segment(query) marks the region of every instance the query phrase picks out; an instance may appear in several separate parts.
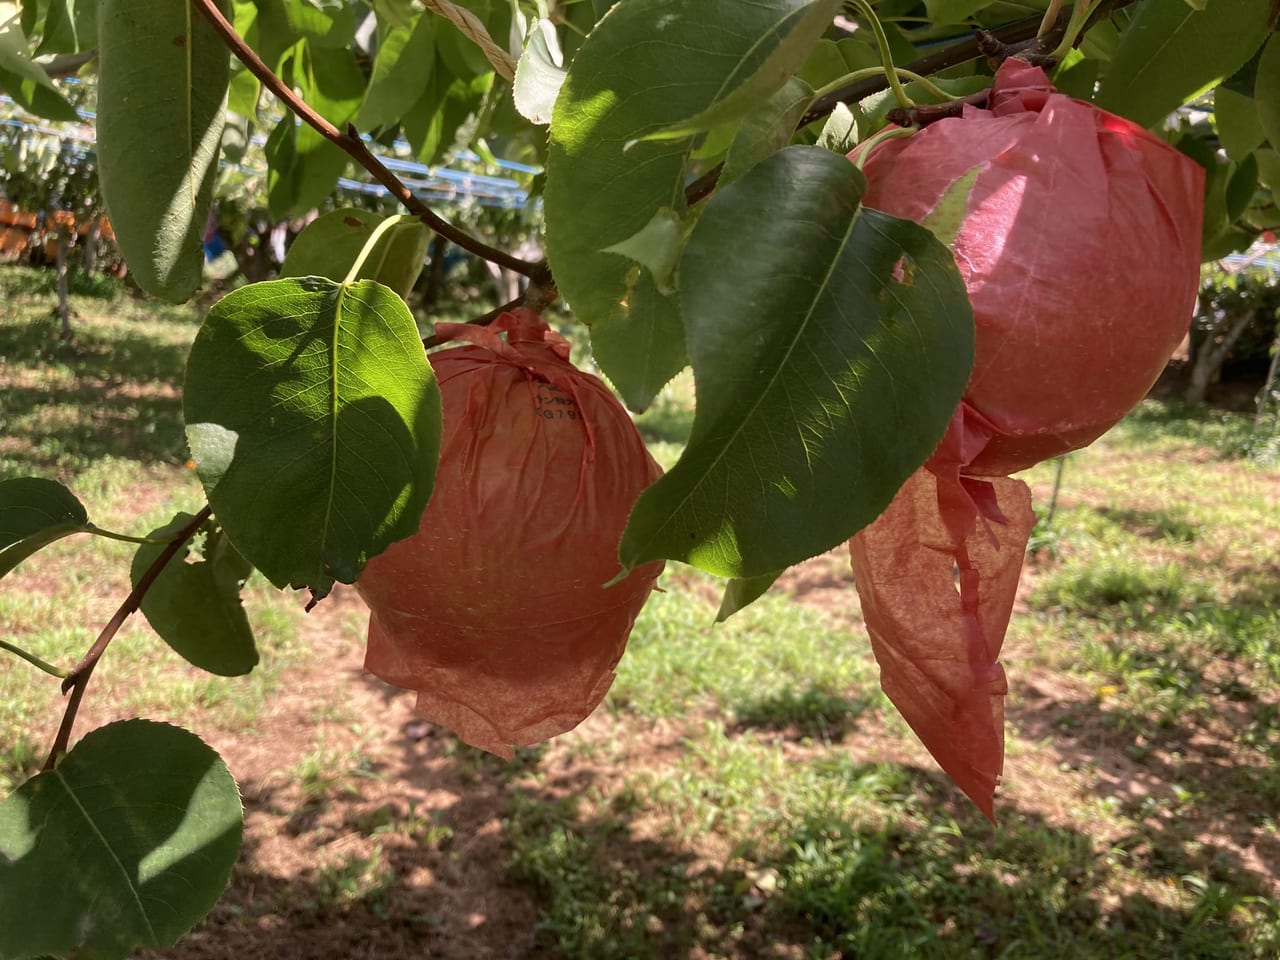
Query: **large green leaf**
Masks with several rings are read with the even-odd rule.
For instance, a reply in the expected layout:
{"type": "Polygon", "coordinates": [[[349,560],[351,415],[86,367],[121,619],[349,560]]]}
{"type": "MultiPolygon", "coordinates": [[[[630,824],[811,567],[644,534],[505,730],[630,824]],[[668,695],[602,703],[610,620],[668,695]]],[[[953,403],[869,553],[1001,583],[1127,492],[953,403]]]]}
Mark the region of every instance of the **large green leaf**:
{"type": "Polygon", "coordinates": [[[194,11],[191,4],[162,0],[98,0],[99,67],[97,133],[100,184],[118,244],[138,284],[149,293],[178,303],[187,300],[201,284],[203,261],[202,241],[210,206],[224,120],[224,101],[229,81],[229,54],[211,29],[194,11]]]}
{"type": "Polygon", "coordinates": [[[362,130],[372,130],[397,123],[416,103],[422,91],[432,80],[435,60],[435,17],[428,13],[420,14],[412,27],[396,27],[387,32],[378,49],[371,76],[355,121],[362,130]]]}
{"type": "Polygon", "coordinates": [[[1099,106],[1146,126],[1155,126],[1180,105],[1234,73],[1246,63],[1266,37],[1272,0],[1208,0],[1203,10],[1196,10],[1184,0],[1146,0],[1123,35],[1101,82],[1096,101],[1099,106]]]}
{"type": "Polygon", "coordinates": [[[35,51],[36,55],[70,53],[93,49],[97,44],[95,0],[51,0],[45,19],[42,41],[35,51]]]}
{"type": "Polygon", "coordinates": [[[683,560],[715,574],[746,578],[766,575],[836,546],[874,518],[935,447],[964,390],[973,358],[973,323],[967,295],[951,254],[926,228],[859,206],[865,180],[849,161],[820,148],[789,147],[766,160],[741,179],[713,196],[688,242],[680,267],[681,301],[699,402],[688,444],[676,466],[639,498],[620,546],[620,559],[627,569],[659,557],[683,560]]]}
{"type": "MultiPolygon", "coordinates": [[[[216,523],[204,524],[205,538],[202,560],[186,563],[190,550],[189,542],[168,562],[143,596],[140,609],[154,630],[168,645],[193,665],[220,676],[239,676],[249,673],[258,662],[253,633],[240,600],[240,587],[253,571],[225,537],[216,523]]],[[[165,548],[164,544],[142,544],[135,554],[130,572],[134,587],[165,548]]],[[[170,523],[152,532],[150,538],[169,540],[194,519],[190,514],[179,513],[170,523]]]]}
{"type": "Polygon", "coordinates": [[[74,109],[57,90],[42,67],[33,61],[28,51],[27,37],[22,28],[20,10],[15,2],[0,3],[0,86],[20,106],[36,115],[55,120],[77,122],[79,118],[74,109]]]}
{"type": "Polygon", "coordinates": [[[352,583],[370,558],[395,541],[414,534],[429,497],[437,461],[441,424],[440,396],[415,323],[404,302],[389,289],[368,279],[348,285],[310,276],[259,283],[236,290],[214,306],[196,338],[188,362],[183,406],[189,442],[211,506],[238,551],[277,586],[309,587],[317,597],[326,595],[335,580],[352,583]]]}
{"type": "Polygon", "coordinates": [[[1273,148],[1280,149],[1280,34],[1275,34],[1267,43],[1258,62],[1255,84],[1255,97],[1259,122],[1263,132],[1273,148]]]}
{"type": "Polygon", "coordinates": [[[1243,160],[1264,141],[1265,137],[1259,120],[1257,107],[1253,98],[1238,93],[1220,84],[1214,91],[1214,110],[1215,126],[1222,146],[1230,157],[1238,162],[1243,160]]]}
{"type": "Polygon", "coordinates": [[[57,482],[41,478],[23,477],[0,481],[0,577],[5,576],[24,559],[51,543],[70,534],[87,531],[92,528],[83,505],[70,491],[57,482]]]}
{"type": "MultiPolygon", "coordinates": [[[[766,97],[785,83],[788,72],[779,69],[768,84],[760,83],[750,64],[761,65],[793,35],[780,27],[809,27],[808,17],[795,18],[796,12],[837,7],[824,1],[776,0],[731,5],[700,0],[630,0],[611,9],[580,48],[558,97],[551,129],[546,192],[547,252],[560,289],[579,317],[590,325],[594,355],[630,407],[641,410],[686,361],[680,348],[678,311],[674,296],[658,293],[647,274],[626,257],[605,250],[639,233],[663,207],[681,216],[690,141],[654,141],[629,144],[666,127],[702,115],[748,82],[756,96],[766,97]]],[[[798,66],[817,40],[815,36],[791,51],[798,66]]]]}
{"type": "MultiPolygon", "coordinates": [[[[351,208],[345,208],[328,213],[314,221],[296,238],[290,247],[280,271],[281,277],[321,276],[337,282],[344,279],[373,232],[385,218],[372,212],[351,208]]],[[[355,279],[373,279],[393,290],[402,297],[407,297],[422,270],[432,233],[421,221],[405,221],[390,227],[368,256],[355,279]]]]}
{"type": "Polygon", "coordinates": [[[740,56],[729,75],[724,79],[712,102],[695,115],[645,135],[644,139],[677,139],[706,131],[752,112],[766,99],[803,66],[842,4],[837,0],[807,0],[797,3],[769,28],[769,32],[744,49],[734,49],[732,56],[740,56]]]}
{"type": "Polygon", "coordinates": [[[195,735],[181,728],[142,720],[126,720],[89,732],[53,770],[38,774],[0,804],[0,957],[23,958],[54,954],[85,960],[120,960],[138,948],[168,948],[208,912],[223,891],[241,843],[242,807],[237,787],[221,758],[195,735]]]}

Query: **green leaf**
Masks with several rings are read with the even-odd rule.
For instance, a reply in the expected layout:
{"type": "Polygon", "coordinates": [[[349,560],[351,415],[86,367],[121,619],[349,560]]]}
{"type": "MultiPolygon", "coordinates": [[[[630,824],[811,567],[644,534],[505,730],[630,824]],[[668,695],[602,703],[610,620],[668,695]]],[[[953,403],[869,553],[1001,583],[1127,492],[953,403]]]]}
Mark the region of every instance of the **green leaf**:
{"type": "Polygon", "coordinates": [[[1214,113],[1215,125],[1221,144],[1231,158],[1239,162],[1252,153],[1265,139],[1255,103],[1252,97],[1239,94],[1221,84],[1214,91],[1214,113]]]}
{"type": "MultiPolygon", "coordinates": [[[[372,212],[351,208],[344,208],[324,215],[308,225],[290,246],[280,272],[281,277],[319,276],[335,281],[343,280],[375,229],[385,218],[372,212]]],[[[431,231],[421,222],[402,221],[387,231],[366,259],[356,279],[374,279],[406,299],[422,270],[431,237],[431,231]]]]}
{"type": "Polygon", "coordinates": [[[186,301],[201,284],[203,263],[202,241],[208,218],[224,120],[223,103],[229,82],[229,54],[209,26],[195,14],[191,5],[170,0],[98,0],[99,67],[97,133],[100,182],[118,244],[137,283],[150,294],[175,302],[186,301]]]}
{"type": "Polygon", "coordinates": [[[1254,97],[1256,101],[1258,120],[1262,130],[1272,147],[1280,149],[1280,34],[1274,34],[1267,43],[1258,62],[1254,97]]]}
{"type": "Polygon", "coordinates": [[[1078,99],[1092,101],[1101,63],[1095,59],[1082,57],[1075,62],[1058,71],[1053,79],[1054,85],[1058,92],[1078,99]]]}
{"type": "Polygon", "coordinates": [[[435,16],[421,13],[411,28],[401,27],[390,30],[379,46],[368,86],[355,121],[356,125],[363,130],[374,130],[395,124],[412,108],[433,77],[435,61],[435,16]]]}
{"type": "Polygon", "coordinates": [[[736,613],[748,606],[765,594],[781,575],[782,571],[774,571],[757,577],[745,578],[733,578],[726,585],[722,600],[716,616],[716,623],[723,623],[736,613]]]}
{"type": "MultiPolygon", "coordinates": [[[[303,214],[315,208],[331,195],[350,162],[348,155],[309,125],[294,123],[287,117],[269,137],[265,149],[270,169],[268,184],[269,207],[273,215],[280,218],[303,214]]],[[[292,50],[293,81],[308,104],[340,130],[353,117],[364,95],[364,78],[352,53],[347,49],[314,48],[308,43],[300,43],[292,50]]]]}
{"type": "Polygon", "coordinates": [[[1233,224],[1244,212],[1253,200],[1258,185],[1258,168],[1256,156],[1251,154],[1234,167],[1226,186],[1225,197],[1226,219],[1233,224]]]}
{"type": "Polygon", "coordinates": [[[493,82],[494,74],[490,72],[470,79],[455,77],[449,66],[438,56],[434,78],[412,110],[403,119],[403,129],[418,160],[429,165],[440,162],[455,143],[457,133],[471,115],[478,112],[493,82]]]}
{"type": "Polygon", "coordinates": [[[23,477],[0,481],[0,577],[7,575],[23,560],[49,544],[67,535],[92,529],[84,505],[66,488],[57,482],[41,478],[23,477]]]}
{"type": "Polygon", "coordinates": [[[679,139],[688,137],[749,113],[781,87],[804,63],[841,6],[841,0],[795,0],[782,6],[791,8],[748,46],[733,45],[729,56],[738,57],[710,104],[693,115],[640,136],[640,140],[679,139]]]}
{"type": "Polygon", "coordinates": [[[188,362],[184,399],[188,439],[210,504],[237,550],[276,586],[309,587],[317,597],[326,595],[335,580],[353,583],[369,558],[416,531],[434,479],[441,428],[440,397],[413,318],[402,300],[387,288],[368,279],[345,285],[310,276],[241,287],[216,304],[197,335],[188,362]]]}
{"type": "Polygon", "coordinates": [[[307,38],[314,47],[345,48],[351,43],[355,36],[357,25],[354,5],[347,0],[285,0],[285,8],[289,24],[295,35],[307,38]]]}
{"type": "Polygon", "coordinates": [[[1258,168],[1258,178],[1261,183],[1269,187],[1273,195],[1276,205],[1280,207],[1280,150],[1272,149],[1260,149],[1254,154],[1258,168]]]}
{"type": "MultiPolygon", "coordinates": [[[[192,665],[220,676],[241,676],[249,673],[259,663],[253,633],[240,600],[240,588],[253,569],[230,544],[216,523],[207,523],[203,560],[186,562],[190,552],[190,542],[173,557],[146,591],[140,609],[159,637],[192,665]]],[[[135,554],[130,572],[134,587],[165,548],[164,544],[142,544],[135,554]]],[[[191,514],[179,513],[170,523],[151,532],[152,539],[170,539],[194,519],[191,514]]]]}
{"type": "Polygon", "coordinates": [[[229,111],[251,119],[256,117],[258,103],[260,98],[261,86],[257,78],[246,69],[242,68],[233,73],[229,82],[227,107],[229,111]]]}
{"type": "Polygon", "coordinates": [[[866,181],[848,160],[818,148],[790,146],[712,197],[686,247],[680,267],[681,301],[699,402],[688,445],[674,468],[639,497],[620,545],[620,560],[627,569],[660,557],[682,560],[715,574],[745,578],[769,574],[840,544],[881,512],[904,481],[932,452],[962,395],[973,359],[973,321],[965,289],[949,250],[921,226],[859,206],[866,181]]]}
{"type": "Polygon", "coordinates": [[[513,91],[514,103],[520,114],[535,124],[545,125],[551,122],[555,102],[567,74],[566,70],[557,64],[551,52],[546,33],[550,32],[554,36],[554,25],[548,20],[538,20],[531,30],[523,52],[517,66],[513,91]]]}
{"type": "Polygon", "coordinates": [[[53,954],[85,960],[120,960],[138,948],[164,949],[171,946],[209,911],[224,889],[241,843],[243,814],[237,786],[220,757],[192,733],[177,727],[143,720],[126,720],[89,732],[53,770],[38,774],[0,803],[0,956],[15,958],[53,954]]]}
{"type": "Polygon", "coordinates": [[[74,53],[93,49],[97,44],[95,0],[51,0],[45,20],[42,41],[34,53],[38,56],[47,54],[74,53]]]}
{"type": "Polygon", "coordinates": [[[669,208],[662,208],[655,213],[654,218],[632,237],[606,248],[606,251],[627,257],[645,267],[649,272],[658,290],[665,294],[673,292],[672,280],[687,232],[679,215],[669,208]]]}
{"type": "Polygon", "coordinates": [[[77,123],[79,118],[74,109],[61,95],[42,67],[33,61],[28,51],[27,37],[21,26],[21,15],[17,3],[0,3],[0,88],[10,95],[19,106],[32,113],[49,119],[77,123]]]}
{"type": "Polygon", "coordinates": [[[718,184],[722,188],[740,177],[765,158],[789,144],[796,126],[813,98],[813,89],[805,82],[793,77],[756,109],[745,116],[730,146],[718,184]]]}
{"type": "Polygon", "coordinates": [[[1245,64],[1266,37],[1270,15],[1270,0],[1211,0],[1204,11],[1197,11],[1182,0],[1147,0],[1124,33],[1103,77],[1096,100],[1098,106],[1151,128],[1178,107],[1219,82],[1245,64]]]}
{"type": "MultiPolygon", "coordinates": [[[[729,22],[719,5],[697,0],[627,0],[603,18],[578,51],[555,106],[548,157],[545,202],[547,252],[560,289],[579,317],[591,326],[592,350],[605,373],[632,409],[643,409],[670,378],[686,365],[675,298],[659,293],[647,275],[632,270],[633,263],[604,250],[637,234],[664,207],[684,217],[684,185],[690,142],[641,142],[626,150],[627,142],[702,113],[725,98],[731,82],[749,79],[742,71],[754,49],[779,45],[778,25],[807,4],[796,0],[769,0],[736,7],[729,22]]],[[[784,84],[786,75],[779,74],[772,88],[784,84]]]]}
{"type": "Polygon", "coordinates": [[[824,125],[816,145],[835,153],[846,154],[852,150],[858,142],[859,130],[866,122],[865,117],[861,117],[845,103],[837,103],[824,125]]]}

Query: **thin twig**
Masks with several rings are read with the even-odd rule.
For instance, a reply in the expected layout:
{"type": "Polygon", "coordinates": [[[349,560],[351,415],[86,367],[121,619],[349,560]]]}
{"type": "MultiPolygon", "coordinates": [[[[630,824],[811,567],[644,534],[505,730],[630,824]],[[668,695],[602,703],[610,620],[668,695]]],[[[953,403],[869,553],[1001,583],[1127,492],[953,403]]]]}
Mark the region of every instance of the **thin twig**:
{"type": "MultiPolygon", "coordinates": [[[[531,283],[525,291],[515,298],[466,323],[473,326],[489,326],[503,314],[520,307],[524,307],[539,314],[558,298],[558,292],[554,286],[547,286],[531,283]]],[[[449,341],[444,338],[434,335],[423,340],[423,348],[430,349],[449,341]]]]}
{"type": "Polygon", "coordinates": [[[68,673],[62,684],[62,693],[71,693],[53,746],[43,769],[47,771],[53,769],[59,756],[66,752],[80,703],[89,680],[97,663],[123,624],[139,607],[143,598],[163,569],[209,518],[213,513],[207,504],[193,519],[178,532],[142,575],[133,589],[100,633],[88,652],[68,673]]]}
{"type": "Polygon", "coordinates": [[[445,221],[417,196],[370,151],[353,125],[342,132],[307,104],[258,57],[217,7],[215,0],[191,0],[197,11],[206,19],[229,50],[296,116],[349,155],[363,167],[407,209],[416,215],[434,231],[465,250],[525,277],[537,280],[550,279],[549,269],[545,261],[529,262],[492,247],[445,221]]]}

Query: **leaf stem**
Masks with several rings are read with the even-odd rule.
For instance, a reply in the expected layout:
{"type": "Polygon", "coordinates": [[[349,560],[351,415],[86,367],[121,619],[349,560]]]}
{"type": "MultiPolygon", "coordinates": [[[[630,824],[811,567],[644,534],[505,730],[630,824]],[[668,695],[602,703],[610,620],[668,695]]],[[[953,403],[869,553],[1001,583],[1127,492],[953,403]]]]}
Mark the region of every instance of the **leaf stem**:
{"type": "Polygon", "coordinates": [[[884,73],[898,105],[904,109],[910,109],[916,105],[907,94],[899,78],[893,60],[887,37],[882,24],[867,0],[847,0],[848,5],[853,7],[868,23],[874,35],[882,60],[884,73]]]}
{"type": "MultiPolygon", "coordinates": [[[[884,67],[868,67],[848,74],[824,86],[815,92],[813,99],[815,101],[852,83],[872,77],[885,76],[884,67]]],[[[899,77],[918,84],[935,97],[948,101],[959,99],[958,95],[948,93],[930,79],[907,68],[894,68],[899,77]]]]}
{"type": "Polygon", "coordinates": [[[60,678],[64,678],[68,675],[68,671],[58,668],[25,650],[4,640],[0,640],[0,648],[9,651],[48,674],[60,678]]]}
{"type": "Polygon", "coordinates": [[[1048,4],[1036,35],[1039,38],[1043,38],[1055,28],[1062,8],[1063,0],[1049,0],[1048,4]]]}
{"type": "Polygon", "coordinates": [[[1093,0],[1087,3],[1082,1],[1073,6],[1061,40],[1058,45],[1049,56],[1055,60],[1060,60],[1074,47],[1083,33],[1093,22],[1094,15],[1102,4],[1104,0],[1093,0]]]}
{"type": "Polygon", "coordinates": [[[190,0],[200,14],[207,20],[224,44],[267,88],[300,119],[349,155],[364,168],[404,206],[436,232],[465,250],[530,279],[550,282],[550,271],[545,261],[531,262],[492,247],[446,221],[417,196],[370,151],[354,126],[348,125],[346,132],[341,131],[307,104],[267,66],[238,33],[218,8],[216,0],[190,0]]]}
{"type": "Polygon", "coordinates": [[[161,544],[168,543],[169,539],[160,539],[149,537],[137,537],[104,529],[89,523],[85,528],[85,532],[106,539],[135,544],[161,544]]]}
{"type": "Polygon", "coordinates": [[[59,757],[67,750],[79,706],[92,673],[101,657],[123,624],[139,607],[143,598],[163,569],[211,516],[211,509],[207,504],[191,521],[180,530],[142,575],[132,590],[103,629],[84,657],[63,676],[62,692],[70,694],[58,732],[43,770],[53,770],[59,757]]]}
{"type": "Polygon", "coordinates": [[[343,281],[344,285],[354,283],[369,256],[383,236],[399,224],[407,222],[416,222],[418,218],[407,215],[398,215],[385,219],[374,229],[362,248],[343,281]]]}

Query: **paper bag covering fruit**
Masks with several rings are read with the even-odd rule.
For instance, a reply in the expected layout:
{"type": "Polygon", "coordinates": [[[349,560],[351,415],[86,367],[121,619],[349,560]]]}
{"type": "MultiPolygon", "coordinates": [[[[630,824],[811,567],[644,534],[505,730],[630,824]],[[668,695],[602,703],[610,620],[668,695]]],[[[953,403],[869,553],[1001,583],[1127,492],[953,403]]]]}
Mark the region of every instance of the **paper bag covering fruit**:
{"type": "Polygon", "coordinates": [[[1133,123],[1056,92],[1040,69],[1010,58],[998,70],[986,110],[966,105],[962,116],[939,121],[906,138],[885,140],[865,158],[866,206],[925,224],[950,245],[972,301],[976,327],[975,365],[963,399],[936,453],[906,484],[882,516],[850,540],[852,566],[885,691],[942,767],[990,818],[993,814],[993,792],[1002,769],[1004,674],[997,660],[1010,615],[1032,519],[1028,487],[1008,475],[1092,442],[1144,397],[1186,332],[1198,287],[1203,188],[1203,168],[1133,123]]]}
{"type": "Polygon", "coordinates": [[[431,355],[444,406],[444,433],[434,491],[417,533],[372,559],[356,586],[371,609],[365,669],[392,684],[418,691],[417,712],[457,732],[466,742],[509,758],[514,745],[531,744],[574,728],[599,704],[610,685],[633,623],[663,566],[650,563],[607,589],[603,587],[620,572],[616,547],[636,497],[661,474],[625,410],[600,380],[571,366],[568,343],[530,311],[517,308],[486,328],[463,324],[440,324],[436,335],[470,342],[431,355]]]}

